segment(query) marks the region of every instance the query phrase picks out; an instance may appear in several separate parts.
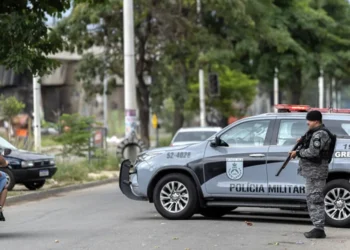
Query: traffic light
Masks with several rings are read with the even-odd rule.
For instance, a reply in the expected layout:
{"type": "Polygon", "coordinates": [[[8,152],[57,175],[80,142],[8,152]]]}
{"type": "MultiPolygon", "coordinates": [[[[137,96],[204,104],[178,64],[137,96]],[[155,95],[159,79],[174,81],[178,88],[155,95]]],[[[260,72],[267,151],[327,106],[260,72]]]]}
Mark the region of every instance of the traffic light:
{"type": "Polygon", "coordinates": [[[218,75],[215,73],[210,73],[209,76],[209,95],[212,96],[219,96],[220,94],[220,89],[218,75]]]}

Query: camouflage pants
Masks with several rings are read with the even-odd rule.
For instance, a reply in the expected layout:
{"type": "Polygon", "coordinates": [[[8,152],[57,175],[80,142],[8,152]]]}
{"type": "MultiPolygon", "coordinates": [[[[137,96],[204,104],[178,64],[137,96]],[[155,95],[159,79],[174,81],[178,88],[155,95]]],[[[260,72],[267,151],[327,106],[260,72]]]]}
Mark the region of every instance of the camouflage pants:
{"type": "Polygon", "coordinates": [[[315,227],[316,228],[324,230],[325,218],[325,208],[323,191],[325,187],[326,183],[326,179],[320,179],[306,178],[306,186],[307,204],[310,217],[312,222],[315,227]]]}

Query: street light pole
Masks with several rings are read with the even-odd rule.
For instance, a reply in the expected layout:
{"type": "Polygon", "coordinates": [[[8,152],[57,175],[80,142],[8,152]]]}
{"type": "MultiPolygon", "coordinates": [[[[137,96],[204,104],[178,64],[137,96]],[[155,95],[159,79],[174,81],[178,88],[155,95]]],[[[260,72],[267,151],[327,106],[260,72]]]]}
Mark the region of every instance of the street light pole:
{"type": "MultiPolygon", "coordinates": [[[[274,105],[277,105],[279,100],[279,87],[278,74],[278,70],[279,69],[275,68],[274,81],[274,105]]],[[[275,112],[276,114],[277,112],[278,111],[276,107],[274,108],[275,112]]]]}
{"type": "Polygon", "coordinates": [[[324,106],[324,82],[323,71],[324,70],[320,69],[320,75],[318,80],[319,80],[318,86],[319,90],[319,108],[323,108],[324,106]]]}
{"type": "MultiPolygon", "coordinates": [[[[200,106],[200,125],[201,127],[205,127],[206,125],[206,116],[205,97],[205,92],[204,75],[204,71],[202,68],[202,66],[200,66],[199,71],[199,88],[200,106]]],[[[201,4],[201,0],[197,0],[197,9],[198,19],[198,23],[200,26],[200,22],[201,4]]]]}
{"type": "MultiPolygon", "coordinates": [[[[136,134],[137,118],[137,113],[136,90],[136,82],[135,84],[136,76],[135,63],[134,40],[134,23],[133,4],[133,0],[123,0],[123,7],[124,43],[124,76],[125,116],[125,136],[128,137],[135,132],[136,134]]],[[[136,148],[131,146],[126,149],[126,154],[129,159],[134,158],[136,153],[136,148]]]]}
{"type": "Polygon", "coordinates": [[[40,97],[41,87],[39,83],[39,78],[37,77],[33,77],[33,107],[34,119],[33,123],[34,131],[34,147],[36,152],[41,152],[41,128],[40,109],[40,97]]]}

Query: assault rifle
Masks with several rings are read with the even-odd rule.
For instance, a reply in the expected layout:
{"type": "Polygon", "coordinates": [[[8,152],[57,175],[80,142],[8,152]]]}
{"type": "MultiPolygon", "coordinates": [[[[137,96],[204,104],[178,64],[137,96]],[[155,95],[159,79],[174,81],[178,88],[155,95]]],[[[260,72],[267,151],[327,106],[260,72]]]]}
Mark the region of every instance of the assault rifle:
{"type": "MultiPolygon", "coordinates": [[[[282,171],[287,165],[291,159],[291,155],[289,153],[289,155],[286,160],[285,160],[283,164],[276,174],[275,176],[279,176],[282,171]]],[[[303,143],[304,137],[301,137],[299,141],[297,143],[293,148],[292,151],[294,151],[303,143]]]]}

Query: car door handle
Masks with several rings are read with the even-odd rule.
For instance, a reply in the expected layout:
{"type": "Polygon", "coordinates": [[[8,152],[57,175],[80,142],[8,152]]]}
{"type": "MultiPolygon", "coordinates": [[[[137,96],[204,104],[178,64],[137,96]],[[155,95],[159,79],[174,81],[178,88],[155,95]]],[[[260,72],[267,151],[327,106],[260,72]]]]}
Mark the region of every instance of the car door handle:
{"type": "Polygon", "coordinates": [[[265,154],[251,154],[248,156],[253,157],[265,157],[265,154]]]}

